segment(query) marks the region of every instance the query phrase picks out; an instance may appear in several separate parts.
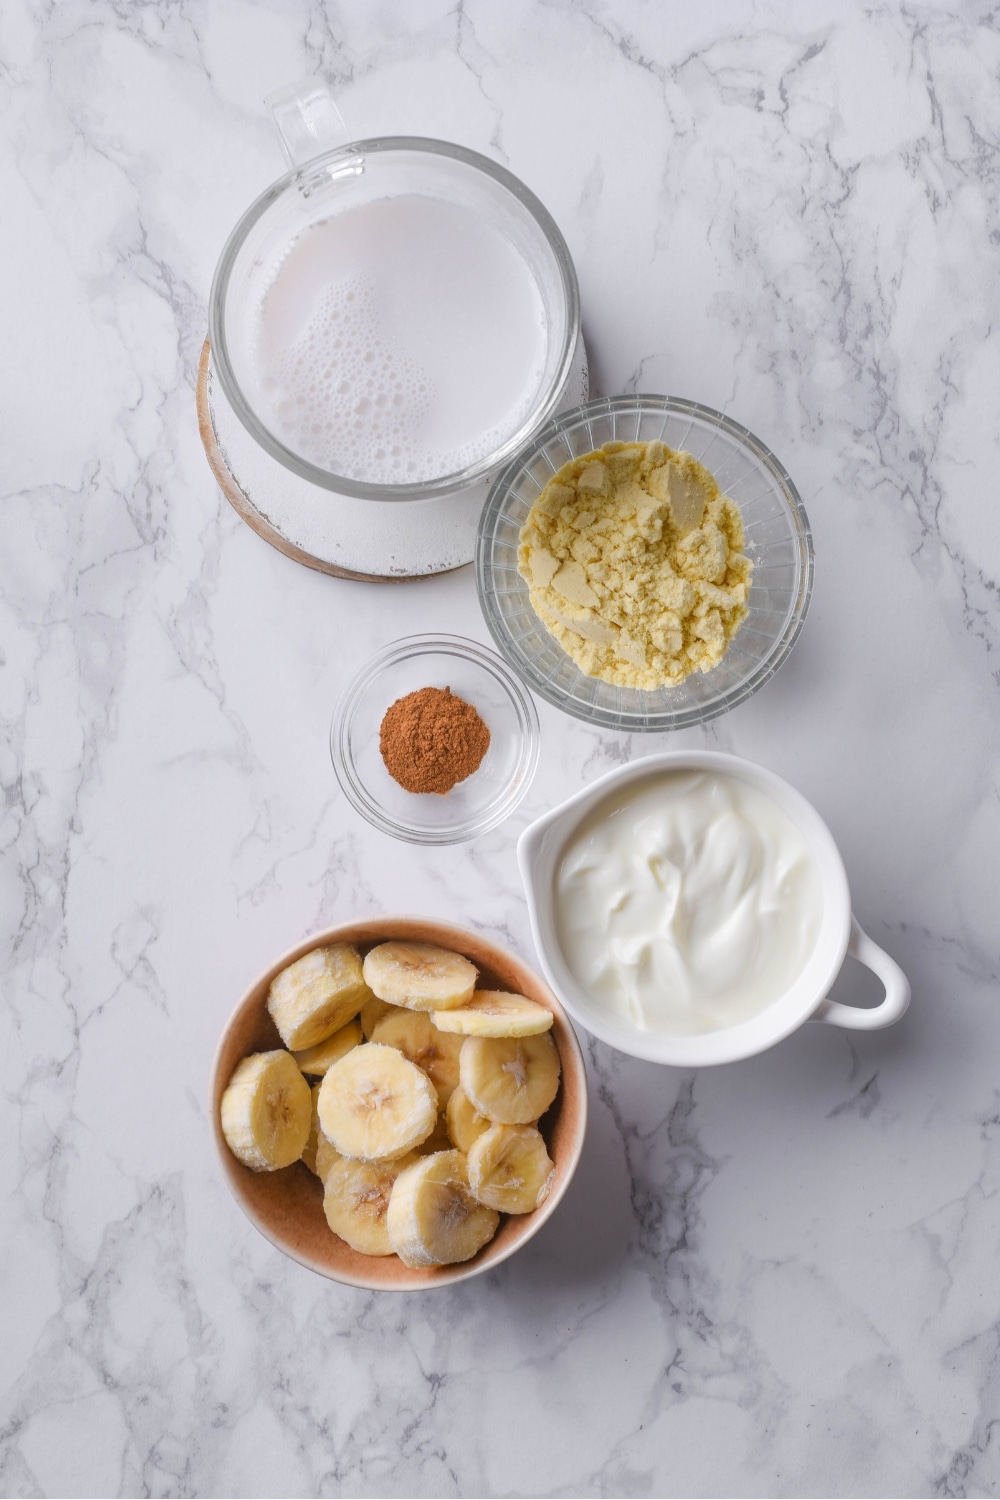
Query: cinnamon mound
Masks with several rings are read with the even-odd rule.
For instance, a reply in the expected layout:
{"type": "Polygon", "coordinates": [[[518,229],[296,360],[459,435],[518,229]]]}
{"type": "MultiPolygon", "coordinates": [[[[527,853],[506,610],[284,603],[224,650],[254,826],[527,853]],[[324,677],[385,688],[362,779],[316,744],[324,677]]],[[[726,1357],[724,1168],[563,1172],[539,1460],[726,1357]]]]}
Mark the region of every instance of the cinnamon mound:
{"type": "Polygon", "coordinates": [[[477,771],[490,745],[489,728],[474,707],[447,689],[428,687],[413,692],[394,702],[385,713],[380,728],[379,747],[386,768],[397,783],[410,792],[444,794],[477,771]]]}

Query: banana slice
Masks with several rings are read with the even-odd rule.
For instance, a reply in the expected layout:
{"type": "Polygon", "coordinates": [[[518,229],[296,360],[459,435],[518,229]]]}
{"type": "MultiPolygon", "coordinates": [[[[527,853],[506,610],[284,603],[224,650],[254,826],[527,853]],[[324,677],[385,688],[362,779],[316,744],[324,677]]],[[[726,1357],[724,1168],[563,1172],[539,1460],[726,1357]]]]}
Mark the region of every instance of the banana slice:
{"type": "Polygon", "coordinates": [[[559,1053],[549,1033],[519,1038],[466,1037],[460,1057],[460,1085],[475,1108],[494,1123],[517,1125],[533,1123],[550,1106],[558,1091],[560,1072],[559,1053]]]}
{"type": "Polygon", "coordinates": [[[548,1195],[555,1169],[540,1132],[532,1126],[493,1125],[475,1141],[468,1153],[468,1170],[470,1186],[478,1201],[500,1211],[515,1214],[529,1213],[539,1206],[548,1195]]]}
{"type": "Polygon", "coordinates": [[[446,1114],[447,1129],[450,1141],[456,1148],[467,1153],[473,1144],[480,1136],[491,1128],[491,1122],[477,1111],[460,1086],[452,1093],[447,1105],[446,1114]]]}
{"type": "Polygon", "coordinates": [[[442,1111],[439,1115],[433,1131],[417,1149],[417,1153],[422,1156],[453,1149],[453,1143],[448,1132],[446,1116],[442,1111]]]}
{"type": "Polygon", "coordinates": [[[361,1021],[356,1017],[325,1040],[312,1047],[294,1053],[295,1060],[302,1072],[311,1076],[323,1077],[332,1064],[363,1040],[361,1021]]]}
{"type": "Polygon", "coordinates": [[[445,1107],[459,1081],[459,1058],[464,1039],[460,1036],[446,1035],[436,1027],[427,1013],[397,1009],[381,1018],[373,1030],[372,1041],[397,1048],[411,1061],[429,1075],[437,1090],[440,1106],[445,1107]]]}
{"type": "Polygon", "coordinates": [[[437,1121],[438,1105],[435,1089],[427,1075],[395,1048],[371,1042],[352,1049],[329,1069],[322,1082],[318,1107],[320,1129],[342,1156],[365,1160],[397,1158],[412,1150],[430,1135],[437,1121]]]}
{"type": "Polygon", "coordinates": [[[332,1163],[343,1160],[320,1129],[318,1117],[318,1100],[321,1086],[318,1082],[312,1089],[312,1118],[309,1138],[300,1160],[324,1183],[332,1163]]]}
{"type": "Polygon", "coordinates": [[[373,995],[363,1005],[360,1014],[360,1019],[363,1033],[365,1040],[371,1040],[375,1024],[386,1014],[394,1012],[399,1008],[373,995]]]}
{"type": "Polygon", "coordinates": [[[365,981],[378,998],[409,1009],[426,1011],[445,1010],[466,1005],[473,995],[477,970],[469,961],[457,953],[428,944],[415,942],[389,941],[372,949],[365,958],[363,968],[365,981]]]}
{"type": "Polygon", "coordinates": [[[320,1129],[318,1136],[315,1160],[315,1172],[322,1182],[325,1182],[331,1168],[335,1164],[343,1159],[320,1129]]]}
{"type": "Polygon", "coordinates": [[[360,957],[355,949],[347,944],[339,944],[309,952],[281,972],[270,985],[267,1007],[285,1045],[292,1051],[307,1049],[326,1039],[356,1015],[370,993],[364,982],[360,957]]]}
{"type": "Polygon", "coordinates": [[[408,1155],[395,1160],[367,1162],[338,1157],[331,1164],[324,1180],[324,1211],[329,1227],[355,1251],[371,1256],[386,1256],[393,1253],[386,1224],[387,1211],[395,1180],[416,1158],[408,1155]]]}
{"type": "Polygon", "coordinates": [[[318,1119],[318,1100],[320,1085],[317,1084],[311,1088],[311,1108],[309,1136],[300,1158],[309,1171],[319,1176],[316,1165],[316,1155],[318,1143],[321,1134],[318,1119]]]}
{"type": "Polygon", "coordinates": [[[392,1249],[408,1267],[417,1268],[462,1262],[471,1258],[493,1237],[500,1222],[497,1212],[477,1202],[470,1190],[464,1154],[458,1151],[446,1151],[422,1158],[399,1174],[392,1190],[386,1221],[392,1249]]]}
{"type": "Polygon", "coordinates": [[[309,1137],[312,1100],[309,1087],[290,1054],[278,1049],[245,1057],[237,1066],[222,1097],[220,1110],[222,1130],[232,1152],[244,1165],[257,1172],[276,1171],[299,1159],[309,1137]]]}
{"type": "Polygon", "coordinates": [[[518,1037],[543,1033],[550,1029],[554,1020],[553,1012],[519,994],[477,989],[468,1005],[455,1009],[434,1013],[434,1023],[441,1031],[492,1037],[518,1037]]]}

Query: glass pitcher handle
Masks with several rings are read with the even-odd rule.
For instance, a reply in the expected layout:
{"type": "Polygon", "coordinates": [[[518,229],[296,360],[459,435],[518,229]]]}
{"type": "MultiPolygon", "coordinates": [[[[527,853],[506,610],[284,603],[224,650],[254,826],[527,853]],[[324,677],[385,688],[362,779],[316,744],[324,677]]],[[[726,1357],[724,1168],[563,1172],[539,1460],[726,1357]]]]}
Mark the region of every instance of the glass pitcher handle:
{"type": "Polygon", "coordinates": [[[317,156],[347,143],[351,136],[332,95],[324,81],[313,78],[277,90],[266,98],[265,103],[271,114],[286,160],[291,168],[300,167],[317,156]]]}

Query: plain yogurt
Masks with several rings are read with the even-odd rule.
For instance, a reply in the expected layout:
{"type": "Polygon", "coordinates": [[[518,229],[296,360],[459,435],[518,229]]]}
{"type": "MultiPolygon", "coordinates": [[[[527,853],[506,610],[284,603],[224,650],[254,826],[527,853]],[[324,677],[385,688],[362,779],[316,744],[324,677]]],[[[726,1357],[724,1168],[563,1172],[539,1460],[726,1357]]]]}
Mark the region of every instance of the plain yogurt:
{"type": "Polygon", "coordinates": [[[641,1028],[673,1035],[701,1034],[734,1025],[758,1015],[787,992],[802,971],[819,935],[823,903],[820,875],[806,839],[784,809],[765,793],[735,778],[712,772],[674,771],[631,784],[593,809],[566,844],[556,873],[555,916],[558,937],[567,964],[585,991],[607,1010],[641,1028]]]}

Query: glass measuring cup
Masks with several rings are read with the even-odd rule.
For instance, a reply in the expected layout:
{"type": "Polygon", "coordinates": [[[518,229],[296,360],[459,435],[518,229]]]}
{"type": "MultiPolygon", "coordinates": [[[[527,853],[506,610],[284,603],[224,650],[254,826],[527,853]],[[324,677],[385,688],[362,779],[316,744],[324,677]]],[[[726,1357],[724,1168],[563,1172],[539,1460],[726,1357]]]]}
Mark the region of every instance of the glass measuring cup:
{"type": "Polygon", "coordinates": [[[580,330],[579,296],[575,272],[565,241],[544,206],[516,177],[489,159],[455,144],[418,137],[386,137],[352,142],[329,91],[319,82],[284,89],[268,101],[291,170],[273,184],[245,213],[226,242],[215,274],[209,307],[209,333],[215,370],[234,412],[260,447],[294,473],[323,488],[346,496],[382,501],[430,499],[463,491],[480,483],[517,451],[558,408],[571,374],[580,330]],[[496,448],[455,471],[407,483],[377,483],[336,472],[296,449],[275,429],[254,350],[255,316],[282,262],[305,231],[353,209],[405,195],[420,195],[468,210],[503,236],[524,262],[536,286],[544,317],[544,349],[536,388],[527,414],[496,448]]]}

